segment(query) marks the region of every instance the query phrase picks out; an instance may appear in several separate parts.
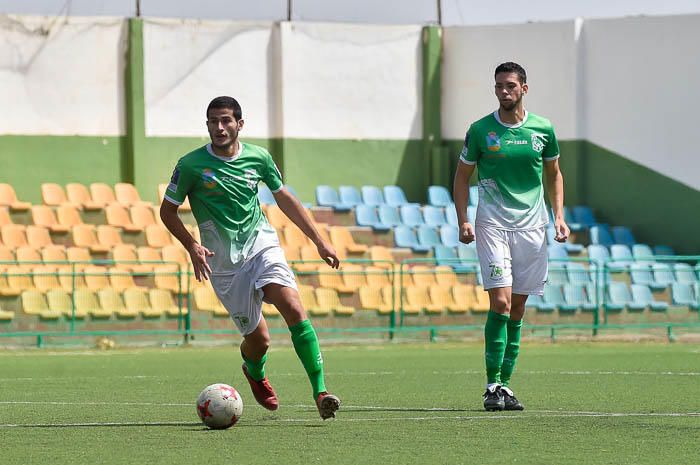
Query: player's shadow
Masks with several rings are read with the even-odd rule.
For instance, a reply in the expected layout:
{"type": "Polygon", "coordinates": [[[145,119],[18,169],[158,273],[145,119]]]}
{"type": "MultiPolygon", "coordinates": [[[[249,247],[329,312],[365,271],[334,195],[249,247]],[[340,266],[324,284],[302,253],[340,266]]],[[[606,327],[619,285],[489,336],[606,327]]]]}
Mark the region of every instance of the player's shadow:
{"type": "Polygon", "coordinates": [[[366,413],[377,412],[414,412],[429,413],[452,412],[484,412],[483,409],[450,408],[412,408],[390,407],[373,408],[357,407],[344,407],[341,412],[362,412],[366,413]]]}
{"type": "Polygon", "coordinates": [[[78,428],[112,428],[116,427],[120,428],[129,427],[189,427],[202,426],[202,423],[188,422],[144,422],[140,423],[135,422],[131,423],[104,423],[100,424],[96,423],[82,423],[60,424],[39,424],[13,425],[14,428],[35,429],[55,429],[78,428]]]}

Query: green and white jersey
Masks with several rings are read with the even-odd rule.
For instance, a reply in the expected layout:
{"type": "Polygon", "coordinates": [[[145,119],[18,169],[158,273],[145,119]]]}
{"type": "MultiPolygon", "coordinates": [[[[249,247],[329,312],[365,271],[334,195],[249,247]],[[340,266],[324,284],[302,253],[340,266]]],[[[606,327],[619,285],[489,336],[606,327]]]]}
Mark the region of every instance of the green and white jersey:
{"type": "Polygon", "coordinates": [[[551,122],[545,118],[526,112],[524,120],[518,124],[512,125],[502,122],[497,111],[491,114],[473,123],[468,130],[460,157],[461,162],[472,165],[477,165],[479,196],[476,219],[476,224],[507,230],[527,230],[539,228],[547,224],[549,220],[544,200],[542,178],[544,162],[559,158],[559,147],[551,122]]]}
{"type": "Polygon", "coordinates": [[[165,199],[180,206],[187,196],[200,231],[202,245],[214,253],[214,257],[208,257],[208,262],[214,275],[225,275],[234,273],[249,258],[265,249],[280,244],[276,232],[268,222],[261,209],[257,195],[259,181],[263,182],[275,193],[283,187],[281,175],[268,151],[261,147],[241,142],[239,153],[232,158],[216,156],[208,144],[186,155],[179,160],[165,194],[165,199]]]}

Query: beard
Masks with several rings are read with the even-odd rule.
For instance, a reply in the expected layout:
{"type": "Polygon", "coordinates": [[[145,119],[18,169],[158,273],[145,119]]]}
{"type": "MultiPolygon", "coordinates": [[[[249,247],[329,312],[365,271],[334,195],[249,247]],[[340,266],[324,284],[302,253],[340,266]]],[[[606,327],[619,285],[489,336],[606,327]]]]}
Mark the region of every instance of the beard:
{"type": "Polygon", "coordinates": [[[227,138],[226,137],[226,142],[221,143],[217,143],[215,136],[210,135],[211,144],[215,147],[221,149],[226,149],[234,145],[236,141],[238,133],[237,131],[235,132],[226,134],[227,138]]]}

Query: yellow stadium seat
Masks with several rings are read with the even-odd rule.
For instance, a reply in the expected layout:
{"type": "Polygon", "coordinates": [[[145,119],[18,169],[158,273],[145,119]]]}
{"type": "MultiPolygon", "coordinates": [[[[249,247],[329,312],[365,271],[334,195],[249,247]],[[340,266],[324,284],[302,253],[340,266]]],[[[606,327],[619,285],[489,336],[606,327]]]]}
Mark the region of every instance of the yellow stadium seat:
{"type": "Polygon", "coordinates": [[[393,308],[390,302],[388,303],[384,301],[380,288],[363,287],[359,289],[360,304],[363,310],[372,310],[376,311],[381,315],[387,315],[393,313],[393,308]]]}
{"type": "Polygon", "coordinates": [[[65,247],[61,245],[52,245],[54,246],[45,247],[41,249],[41,260],[46,264],[51,264],[58,267],[63,268],[69,268],[70,265],[63,263],[54,263],[57,262],[65,262],[68,260],[65,247]]]}
{"type": "Polygon", "coordinates": [[[88,248],[82,247],[73,246],[66,249],[66,256],[69,262],[72,262],[71,268],[78,270],[81,270],[88,266],[92,259],[88,248]]]}
{"type": "Polygon", "coordinates": [[[367,286],[366,276],[362,266],[357,264],[345,264],[341,265],[342,281],[345,287],[353,292],[354,292],[363,287],[367,286]]]}
{"type": "Polygon", "coordinates": [[[285,244],[293,247],[295,246],[301,248],[308,245],[313,245],[309,238],[297,227],[293,225],[284,227],[283,232],[285,239],[285,244]]]}
{"type": "Polygon", "coordinates": [[[0,306],[0,321],[4,322],[8,322],[12,320],[14,317],[14,312],[3,309],[1,305],[0,306]]]}
{"type": "Polygon", "coordinates": [[[417,265],[409,269],[415,286],[429,287],[437,284],[435,277],[435,269],[431,267],[421,265],[417,265]]]}
{"type": "Polygon", "coordinates": [[[369,248],[370,259],[374,261],[373,266],[381,268],[386,268],[391,269],[392,265],[395,261],[393,256],[389,248],[382,246],[374,245],[369,248]]]}
{"type": "Polygon", "coordinates": [[[77,289],[74,294],[75,305],[76,307],[76,312],[79,312],[89,314],[92,319],[110,319],[113,310],[102,308],[94,292],[87,289],[77,289]]]}
{"type": "Polygon", "coordinates": [[[98,225],[96,229],[96,235],[98,243],[108,248],[108,250],[119,244],[123,244],[122,238],[119,229],[108,225],[98,225]]]}
{"type": "Polygon", "coordinates": [[[56,212],[57,220],[60,225],[64,226],[69,229],[76,225],[84,224],[80,214],[80,213],[77,207],[72,205],[62,205],[56,208],[56,212]]]}
{"type": "Polygon", "coordinates": [[[128,207],[135,205],[145,205],[150,206],[151,202],[144,201],[142,200],[138,191],[134,185],[130,183],[116,183],[114,189],[116,201],[121,204],[128,207]]]}
{"type": "MultiPolygon", "coordinates": [[[[404,291],[402,300],[402,291],[396,287],[394,290],[395,307],[397,311],[401,311],[403,309],[404,313],[412,315],[417,315],[421,313],[422,309],[420,306],[410,305],[407,300],[405,293],[404,291]]],[[[391,286],[386,286],[381,289],[382,294],[385,300],[386,301],[390,301],[392,291],[391,286]]]]}
{"type": "Polygon", "coordinates": [[[13,297],[20,295],[21,290],[15,287],[10,285],[10,273],[15,273],[16,271],[17,265],[7,265],[0,273],[0,296],[4,296],[13,297]]]}
{"type": "Polygon", "coordinates": [[[131,222],[134,225],[141,228],[143,230],[148,226],[158,224],[154,212],[153,208],[149,205],[144,205],[138,204],[130,207],[129,212],[130,212],[131,222]]]}
{"type": "Polygon", "coordinates": [[[41,262],[41,255],[38,249],[34,247],[30,246],[21,246],[23,247],[18,247],[15,251],[16,260],[21,264],[30,265],[35,265],[41,262]]]}
{"type": "Polygon", "coordinates": [[[404,303],[404,307],[415,308],[420,307],[427,314],[435,315],[436,314],[443,314],[444,308],[442,305],[432,302],[428,288],[423,286],[418,286],[405,289],[405,295],[406,299],[404,303]]]}
{"type": "Polygon", "coordinates": [[[15,260],[15,255],[12,249],[4,245],[0,245],[0,271],[5,270],[7,266],[13,265],[15,260]]]}
{"type": "Polygon", "coordinates": [[[441,265],[434,268],[435,275],[435,279],[438,286],[450,288],[459,283],[457,275],[450,266],[441,265]]]}
{"type": "Polygon", "coordinates": [[[379,267],[375,266],[368,266],[365,270],[367,286],[378,289],[392,284],[392,272],[384,268],[379,267]]]}
{"type": "Polygon", "coordinates": [[[112,312],[119,318],[132,319],[139,315],[137,309],[127,308],[125,305],[121,293],[112,288],[105,288],[98,291],[98,298],[100,306],[103,310],[112,312]]]}
{"type": "Polygon", "coordinates": [[[7,281],[9,288],[20,292],[7,293],[4,295],[17,295],[18,293],[27,290],[35,290],[32,278],[32,271],[30,267],[17,265],[19,266],[9,266],[6,271],[7,275],[7,281]]]}
{"type": "Polygon", "coordinates": [[[152,288],[148,290],[150,303],[152,308],[169,317],[174,318],[178,318],[182,313],[182,317],[188,313],[187,307],[183,305],[182,312],[181,314],[180,309],[174,300],[171,292],[167,290],[152,288]]]}
{"type": "Polygon", "coordinates": [[[225,317],[229,316],[228,311],[223,306],[216,295],[213,289],[209,286],[204,286],[194,289],[194,297],[195,309],[211,313],[215,316],[221,317],[225,317]]]}
{"type": "Polygon", "coordinates": [[[87,266],[84,270],[84,275],[87,288],[91,290],[96,291],[109,287],[110,285],[107,268],[100,266],[87,266]]]}
{"type": "Polygon", "coordinates": [[[116,198],[112,189],[108,184],[102,183],[91,183],[90,186],[90,192],[92,200],[97,204],[102,205],[103,208],[111,204],[116,202],[116,198]]]}
{"type": "Polygon", "coordinates": [[[0,227],[1,227],[7,224],[12,224],[14,223],[11,217],[9,212],[9,208],[5,206],[0,206],[0,227]]]}
{"type": "Polygon", "coordinates": [[[347,252],[357,254],[365,254],[368,250],[368,246],[363,244],[357,244],[348,229],[343,226],[334,226],[329,228],[330,238],[331,242],[336,249],[347,250],[347,252]]]}
{"type": "Polygon", "coordinates": [[[46,292],[52,289],[60,289],[61,285],[58,278],[58,271],[55,266],[47,265],[40,265],[42,266],[37,266],[32,269],[33,284],[36,289],[42,292],[46,292]]]}
{"type": "Polygon", "coordinates": [[[21,296],[22,308],[23,312],[26,314],[40,317],[41,319],[52,320],[58,320],[61,316],[61,312],[58,310],[54,310],[50,309],[43,293],[35,290],[27,290],[22,292],[21,296]]]}
{"type": "Polygon", "coordinates": [[[490,308],[489,296],[487,291],[481,286],[477,285],[478,286],[474,286],[475,298],[475,305],[473,308],[474,311],[483,312],[488,312],[490,308]]]}
{"type": "Polygon", "coordinates": [[[66,194],[62,186],[58,184],[54,183],[41,183],[41,193],[43,204],[47,206],[57,207],[58,206],[67,203],[68,201],[66,194]]]}
{"type": "Polygon", "coordinates": [[[149,301],[148,294],[146,288],[128,288],[123,291],[123,296],[126,308],[133,310],[140,314],[144,318],[160,318],[163,314],[161,310],[152,307],[149,301]]]}
{"type": "Polygon", "coordinates": [[[172,262],[177,263],[182,267],[183,271],[188,269],[190,262],[190,257],[188,252],[178,243],[177,245],[173,244],[173,245],[164,246],[161,250],[162,260],[166,262],[172,262]]]}
{"type": "Polygon", "coordinates": [[[96,233],[96,229],[94,225],[80,224],[82,225],[77,225],[72,228],[72,241],[75,246],[88,249],[93,253],[105,253],[109,251],[110,247],[99,242],[98,241],[96,233]]]}
{"type": "Polygon", "coordinates": [[[295,263],[291,265],[295,272],[305,272],[303,273],[318,271],[320,258],[317,249],[315,245],[306,245],[300,248],[296,246],[286,245],[287,249],[292,248],[297,249],[299,252],[298,260],[304,261],[309,263],[295,263]]]}
{"type": "Polygon", "coordinates": [[[68,319],[75,317],[77,319],[84,319],[87,315],[87,310],[76,308],[74,313],[73,310],[73,302],[69,293],[61,289],[53,289],[45,293],[50,310],[59,312],[68,319]]]}
{"type": "Polygon", "coordinates": [[[126,232],[133,233],[137,233],[143,231],[143,227],[141,227],[132,223],[126,206],[118,203],[113,203],[105,207],[105,212],[107,223],[110,226],[121,229],[126,232]]]}
{"type": "Polygon", "coordinates": [[[162,257],[159,249],[147,246],[141,246],[136,249],[137,258],[143,268],[151,272],[157,264],[156,262],[162,261],[162,257]]]}
{"type": "Polygon", "coordinates": [[[268,221],[276,230],[281,231],[286,227],[296,227],[292,221],[283,213],[279,206],[275,205],[269,205],[266,211],[266,214],[268,221]]]}
{"type": "Polygon", "coordinates": [[[333,289],[342,294],[352,294],[355,290],[355,288],[349,287],[344,283],[340,271],[334,269],[325,264],[322,264],[317,267],[319,282],[321,287],[329,288],[333,289]]]}
{"type": "Polygon", "coordinates": [[[26,233],[26,228],[24,225],[16,224],[5,224],[0,229],[0,235],[2,238],[2,243],[8,247],[15,249],[19,247],[28,245],[26,233]]]}
{"type": "Polygon", "coordinates": [[[152,266],[143,265],[138,263],[138,259],[136,249],[130,244],[122,244],[114,247],[111,252],[112,258],[114,261],[117,269],[140,274],[148,272],[152,269],[152,266]]]}
{"type": "Polygon", "coordinates": [[[467,308],[459,306],[454,300],[451,287],[439,286],[432,286],[429,290],[430,300],[443,308],[447,309],[449,313],[458,314],[462,314],[467,312],[467,308]]]}
{"type": "Polygon", "coordinates": [[[272,304],[267,303],[263,302],[262,307],[262,314],[267,318],[275,318],[280,316],[280,314],[275,306],[272,304]]]}
{"type": "Polygon", "coordinates": [[[320,287],[315,289],[316,298],[319,306],[322,309],[332,310],[335,315],[342,316],[351,316],[354,312],[354,308],[349,306],[343,305],[340,301],[337,291],[334,289],[320,287]]]}
{"type": "Polygon", "coordinates": [[[62,289],[68,292],[72,292],[76,289],[83,289],[87,287],[86,278],[84,274],[84,270],[87,265],[82,265],[82,268],[75,267],[59,269],[58,274],[58,279],[62,289]]]}
{"type": "Polygon", "coordinates": [[[87,187],[80,183],[70,183],[66,185],[66,193],[69,202],[74,205],[87,211],[93,211],[102,210],[106,204],[94,201],[87,187]]]}
{"type": "Polygon", "coordinates": [[[196,278],[193,276],[188,276],[188,273],[184,271],[180,271],[177,265],[159,265],[154,268],[154,278],[156,288],[165,289],[177,294],[188,294],[188,284],[191,289],[198,287],[195,284],[196,278]],[[180,280],[178,283],[178,273],[180,273],[180,280]]]}
{"type": "Polygon", "coordinates": [[[0,183],[0,206],[5,206],[10,208],[10,210],[17,211],[28,211],[31,207],[31,203],[18,200],[16,193],[12,185],[4,183],[0,183]]]}
{"type": "Polygon", "coordinates": [[[297,247],[288,246],[284,245],[283,248],[286,260],[289,262],[293,261],[297,261],[301,259],[300,251],[301,250],[297,247]]]}
{"type": "Polygon", "coordinates": [[[157,225],[153,225],[146,228],[146,242],[149,247],[157,248],[161,248],[167,245],[172,245],[173,243],[170,232],[163,226],[157,225]]]}
{"type": "Polygon", "coordinates": [[[332,310],[329,308],[324,308],[320,307],[315,294],[313,286],[303,285],[298,286],[300,298],[305,309],[307,313],[313,316],[328,316],[332,310]]]}
{"type": "MultiPolygon", "coordinates": [[[[163,199],[167,189],[168,184],[166,183],[162,183],[164,184],[159,184],[158,189],[158,193],[161,203],[163,199]]],[[[190,203],[188,197],[185,197],[183,204],[179,206],[179,209],[181,209],[185,211],[190,211],[191,209],[190,203]]]]}
{"type": "Polygon", "coordinates": [[[110,286],[116,290],[122,292],[128,289],[135,288],[142,289],[146,289],[145,287],[136,285],[132,274],[126,270],[120,269],[116,267],[111,267],[108,269],[110,286]]]}

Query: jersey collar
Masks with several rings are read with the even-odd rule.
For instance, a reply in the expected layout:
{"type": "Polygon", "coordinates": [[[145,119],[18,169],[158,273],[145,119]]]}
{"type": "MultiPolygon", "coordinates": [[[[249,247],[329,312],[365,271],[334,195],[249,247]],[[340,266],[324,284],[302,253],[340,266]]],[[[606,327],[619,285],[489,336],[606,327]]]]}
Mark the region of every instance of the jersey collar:
{"type": "Polygon", "coordinates": [[[233,157],[224,157],[217,155],[214,153],[210,143],[206,144],[206,149],[209,154],[215,158],[225,162],[231,162],[236,160],[241,154],[243,150],[243,143],[237,140],[237,149],[233,157]]]}
{"type": "Polygon", "coordinates": [[[506,123],[501,121],[498,110],[497,110],[495,111],[494,111],[493,115],[497,122],[503,126],[509,128],[518,128],[525,124],[528,118],[529,113],[526,109],[525,112],[524,118],[521,122],[514,124],[506,123]]]}

